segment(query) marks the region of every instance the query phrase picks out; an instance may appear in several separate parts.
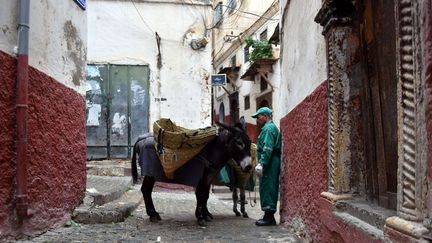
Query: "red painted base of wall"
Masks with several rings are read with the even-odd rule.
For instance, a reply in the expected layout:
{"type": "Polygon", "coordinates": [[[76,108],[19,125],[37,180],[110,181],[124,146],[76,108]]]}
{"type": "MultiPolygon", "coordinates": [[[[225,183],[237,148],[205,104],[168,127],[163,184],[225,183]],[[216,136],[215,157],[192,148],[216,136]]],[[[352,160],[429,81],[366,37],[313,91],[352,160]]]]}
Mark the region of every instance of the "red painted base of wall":
{"type": "Polygon", "coordinates": [[[29,69],[28,142],[28,164],[27,168],[28,200],[28,207],[35,214],[19,223],[14,210],[16,181],[15,146],[15,127],[16,59],[5,53],[0,51],[0,74],[2,86],[0,90],[0,129],[3,133],[0,137],[0,186],[0,240],[22,234],[31,235],[63,224],[73,210],[80,202],[84,196],[85,191],[86,173],[85,109],[85,97],[70,89],[43,73],[33,68],[29,69]]]}
{"type": "Polygon", "coordinates": [[[330,237],[330,233],[325,229],[320,221],[319,205],[320,193],[327,190],[327,118],[327,94],[326,82],[323,82],[316,90],[307,97],[294,109],[281,120],[281,128],[283,148],[283,152],[281,188],[281,204],[280,206],[281,222],[286,225],[291,225],[295,222],[301,222],[306,226],[302,233],[311,238],[317,242],[329,242],[330,237]]]}
{"type": "Polygon", "coordinates": [[[369,235],[346,222],[334,216],[333,211],[333,204],[329,201],[321,197],[319,201],[320,207],[320,221],[322,222],[322,226],[325,230],[326,233],[325,236],[330,238],[321,237],[321,240],[325,240],[322,242],[383,242],[383,239],[374,239],[369,235]]]}

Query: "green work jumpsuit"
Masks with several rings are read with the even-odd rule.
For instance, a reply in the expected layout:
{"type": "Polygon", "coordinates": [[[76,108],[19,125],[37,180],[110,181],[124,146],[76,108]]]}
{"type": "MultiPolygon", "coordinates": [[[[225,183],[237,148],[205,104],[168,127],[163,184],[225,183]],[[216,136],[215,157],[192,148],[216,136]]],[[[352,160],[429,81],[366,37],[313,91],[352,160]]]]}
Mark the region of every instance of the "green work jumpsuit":
{"type": "Polygon", "coordinates": [[[280,133],[273,121],[269,120],[264,125],[262,128],[258,138],[257,149],[258,163],[262,164],[263,168],[263,174],[259,180],[259,188],[261,208],[263,211],[267,211],[271,213],[275,213],[277,204],[279,188],[279,181],[281,157],[281,138],[280,133]]]}

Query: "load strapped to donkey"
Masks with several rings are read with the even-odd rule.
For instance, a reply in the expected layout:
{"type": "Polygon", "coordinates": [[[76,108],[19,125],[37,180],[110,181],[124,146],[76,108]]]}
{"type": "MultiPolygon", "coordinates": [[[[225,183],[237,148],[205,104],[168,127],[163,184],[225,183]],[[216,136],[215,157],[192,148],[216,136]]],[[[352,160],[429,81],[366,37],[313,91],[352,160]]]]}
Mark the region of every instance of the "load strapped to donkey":
{"type": "Polygon", "coordinates": [[[155,147],[163,168],[166,177],[170,179],[174,178],[174,172],[199,153],[216,135],[216,126],[197,129],[188,129],[178,126],[169,119],[165,118],[162,118],[153,123],[153,131],[155,138],[155,147]]]}

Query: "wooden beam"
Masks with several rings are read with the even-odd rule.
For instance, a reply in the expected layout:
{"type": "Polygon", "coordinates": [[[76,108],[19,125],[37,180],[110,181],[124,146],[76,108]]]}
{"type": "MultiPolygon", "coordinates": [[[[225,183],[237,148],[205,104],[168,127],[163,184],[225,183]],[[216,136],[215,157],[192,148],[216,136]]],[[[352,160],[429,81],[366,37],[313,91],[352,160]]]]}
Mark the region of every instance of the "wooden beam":
{"type": "Polygon", "coordinates": [[[222,87],[227,94],[230,95],[232,94],[223,86],[222,87]]]}
{"type": "Polygon", "coordinates": [[[265,73],[259,72],[260,75],[263,79],[264,77],[264,80],[271,86],[272,92],[274,89],[274,87],[270,81],[264,74],[265,73]]]}

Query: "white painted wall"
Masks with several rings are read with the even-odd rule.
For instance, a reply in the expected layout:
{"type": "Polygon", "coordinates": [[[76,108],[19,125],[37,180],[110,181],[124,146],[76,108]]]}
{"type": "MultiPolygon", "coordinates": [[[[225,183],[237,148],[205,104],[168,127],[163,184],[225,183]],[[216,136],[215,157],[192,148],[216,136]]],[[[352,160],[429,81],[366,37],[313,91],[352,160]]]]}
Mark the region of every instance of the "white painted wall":
{"type": "MultiPolygon", "coordinates": [[[[81,94],[85,95],[85,67],[87,40],[87,16],[86,12],[79,8],[74,1],[44,0],[46,1],[30,1],[30,9],[29,60],[29,64],[67,86],[75,90],[81,94]]],[[[18,1],[0,0],[0,50],[11,55],[15,55],[13,51],[17,44],[18,6],[18,1]]]]}
{"type": "Polygon", "coordinates": [[[211,125],[211,87],[208,80],[212,68],[211,63],[211,42],[204,49],[194,50],[190,47],[191,40],[205,37],[210,41],[210,32],[206,32],[205,28],[210,26],[212,17],[211,6],[198,1],[196,5],[180,4],[176,1],[166,1],[162,3],[155,1],[135,1],[135,5],[130,1],[113,1],[93,0],[88,2],[89,44],[88,63],[103,63],[137,65],[142,64],[148,64],[151,70],[150,83],[150,124],[162,117],[170,118],[178,125],[190,128],[197,128],[211,125]],[[157,60],[158,50],[155,32],[157,32],[161,38],[160,50],[162,62],[162,68],[157,68],[157,60]],[[166,98],[166,101],[155,101],[155,98],[166,98]]]}
{"type": "Polygon", "coordinates": [[[281,10],[287,9],[287,13],[280,13],[285,16],[281,26],[282,35],[281,60],[281,76],[283,81],[281,82],[280,113],[283,116],[287,114],[301,102],[324,81],[326,80],[326,67],[325,40],[322,34],[322,27],[318,24],[314,22],[314,18],[318,12],[322,4],[322,0],[310,0],[312,1],[284,1],[281,10]],[[289,6],[285,6],[288,2],[289,6]]]}

